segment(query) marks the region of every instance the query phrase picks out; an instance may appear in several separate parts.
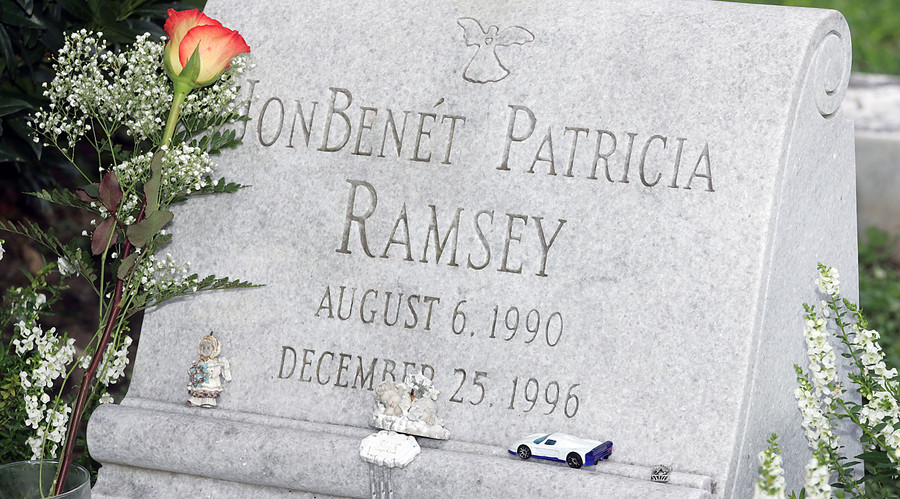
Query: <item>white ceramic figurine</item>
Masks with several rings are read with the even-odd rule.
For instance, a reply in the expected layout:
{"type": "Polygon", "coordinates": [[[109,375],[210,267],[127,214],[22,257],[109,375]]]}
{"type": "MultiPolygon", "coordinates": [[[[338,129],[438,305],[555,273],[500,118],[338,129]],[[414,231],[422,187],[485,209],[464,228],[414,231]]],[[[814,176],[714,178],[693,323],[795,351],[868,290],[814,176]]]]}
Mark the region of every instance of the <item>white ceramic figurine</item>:
{"type": "Polygon", "coordinates": [[[230,382],[232,378],[228,359],[218,357],[221,351],[221,344],[211,331],[210,334],[202,338],[198,347],[200,358],[192,364],[189,370],[189,376],[188,392],[190,397],[186,405],[198,407],[211,408],[216,407],[218,398],[223,390],[220,377],[230,382]]]}
{"type": "Polygon", "coordinates": [[[403,433],[437,439],[449,439],[449,433],[443,426],[443,422],[436,414],[436,406],[435,402],[440,392],[434,387],[430,379],[420,374],[408,375],[404,382],[383,382],[375,390],[375,404],[373,413],[370,423],[374,427],[403,433]]]}

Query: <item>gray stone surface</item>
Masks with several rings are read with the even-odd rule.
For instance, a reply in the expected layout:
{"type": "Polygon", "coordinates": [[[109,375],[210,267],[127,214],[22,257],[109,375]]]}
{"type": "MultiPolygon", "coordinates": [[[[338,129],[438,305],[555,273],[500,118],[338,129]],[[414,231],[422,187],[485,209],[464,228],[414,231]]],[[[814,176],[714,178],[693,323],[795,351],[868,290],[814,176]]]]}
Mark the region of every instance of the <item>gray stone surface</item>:
{"type": "MultiPolygon", "coordinates": [[[[856,132],[858,223],[860,234],[863,238],[870,227],[876,227],[895,237],[900,235],[900,193],[900,77],[884,75],[854,74],[851,79],[847,94],[847,116],[853,120],[856,132]]],[[[894,247],[894,260],[900,262],[900,245],[894,247]]]]}
{"type": "Polygon", "coordinates": [[[856,295],[856,225],[852,126],[840,108],[849,75],[849,32],[837,12],[698,1],[534,2],[311,2],[300,7],[288,0],[256,3],[211,0],[208,11],[247,37],[256,63],[244,90],[253,96],[242,149],[219,159],[230,179],[254,186],[233,196],[198,200],[176,215],[172,253],[200,270],[267,284],[253,291],[216,293],[172,303],[146,314],[131,390],[122,405],[99,407],[88,429],[92,454],[115,471],[101,471],[97,494],[129,494],[126,466],[143,468],[134,479],[166,491],[168,472],[258,487],[360,497],[368,495],[367,466],[358,458],[358,442],[368,434],[373,387],[405,372],[433,373],[441,416],[453,439],[442,443],[419,439],[423,453],[392,477],[398,497],[568,496],[602,489],[617,497],[746,497],[757,472],[756,455],[772,431],[780,434],[791,486],[798,486],[807,454],[793,395],[793,364],[804,360],[801,302],[817,300],[812,284],[817,260],[840,268],[847,296],[856,295]],[[616,444],[610,460],[579,471],[548,463],[520,461],[506,453],[508,442],[538,431],[559,431],[616,444]],[[234,374],[215,411],[184,408],[186,370],[195,355],[196,337],[211,330],[219,337],[234,374]],[[475,18],[498,46],[465,45],[475,18]],[[649,474],[658,463],[673,466],[671,484],[650,484],[649,474]]]}

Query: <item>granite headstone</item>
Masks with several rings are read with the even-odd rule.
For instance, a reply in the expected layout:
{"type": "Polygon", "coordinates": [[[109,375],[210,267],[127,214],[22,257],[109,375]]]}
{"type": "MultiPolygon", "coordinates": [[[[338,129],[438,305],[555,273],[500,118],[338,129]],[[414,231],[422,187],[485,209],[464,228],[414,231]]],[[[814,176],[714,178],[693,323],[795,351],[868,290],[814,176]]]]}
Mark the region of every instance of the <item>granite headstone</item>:
{"type": "Polygon", "coordinates": [[[436,403],[451,440],[419,439],[422,454],[392,477],[396,497],[545,497],[605,492],[608,497],[747,497],[757,473],[756,455],[772,431],[781,434],[790,485],[797,486],[808,455],[793,395],[793,364],[804,362],[801,302],[817,300],[813,284],[818,260],[841,269],[847,296],[855,296],[856,244],[853,128],[840,109],[850,70],[850,35],[839,12],[686,0],[374,2],[210,0],[207,13],[238,29],[249,42],[255,67],[244,80],[248,120],[239,130],[245,145],[218,160],[229,179],[253,186],[232,196],[194,200],[175,216],[171,253],[200,271],[265,283],[262,289],[201,295],[149,311],[145,318],[130,392],[120,405],[99,407],[87,432],[92,455],[104,464],[94,493],[101,497],[370,495],[367,468],[359,456],[378,383],[423,373],[441,392],[436,403]],[[519,460],[506,452],[509,442],[539,431],[559,431],[616,444],[610,459],[590,468],[519,460]],[[196,358],[196,339],[212,329],[233,374],[215,409],[186,408],[186,370],[196,358]],[[666,484],[650,481],[659,464],[672,468],[666,484]]]}

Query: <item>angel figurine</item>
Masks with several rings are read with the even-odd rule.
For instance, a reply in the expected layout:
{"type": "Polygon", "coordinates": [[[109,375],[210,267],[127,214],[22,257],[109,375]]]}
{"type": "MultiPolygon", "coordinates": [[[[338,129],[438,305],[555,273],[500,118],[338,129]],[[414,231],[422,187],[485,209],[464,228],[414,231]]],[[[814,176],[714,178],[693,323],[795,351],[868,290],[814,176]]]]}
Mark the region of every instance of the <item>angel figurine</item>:
{"type": "Polygon", "coordinates": [[[534,35],[523,27],[513,26],[500,31],[498,27],[493,25],[485,32],[478,21],[472,18],[460,18],[457,23],[463,28],[466,46],[478,46],[477,51],[464,69],[463,78],[468,81],[478,83],[497,82],[509,75],[509,71],[499,58],[496,52],[496,47],[516,44],[523,45],[534,40],[534,35]]]}
{"type": "Polygon", "coordinates": [[[213,331],[209,334],[201,339],[198,347],[200,358],[192,364],[189,370],[189,376],[188,392],[190,397],[186,405],[195,407],[214,408],[217,404],[217,399],[223,390],[220,377],[230,382],[232,378],[228,359],[218,357],[221,350],[220,342],[213,335],[213,331]]]}

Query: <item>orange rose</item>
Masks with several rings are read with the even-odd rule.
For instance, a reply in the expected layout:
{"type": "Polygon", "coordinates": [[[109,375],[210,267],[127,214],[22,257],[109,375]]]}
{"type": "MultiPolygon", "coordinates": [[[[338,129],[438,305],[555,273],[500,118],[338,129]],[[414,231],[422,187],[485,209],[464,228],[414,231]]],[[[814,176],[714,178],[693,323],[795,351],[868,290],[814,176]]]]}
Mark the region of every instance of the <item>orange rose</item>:
{"type": "Polygon", "coordinates": [[[220,22],[209,17],[196,9],[185,11],[178,11],[168,9],[169,16],[164,27],[169,39],[165,49],[165,64],[167,72],[172,80],[196,88],[208,85],[214,82],[224,70],[228,68],[232,58],[241,53],[249,52],[250,48],[238,32],[222,26],[220,22]]]}

